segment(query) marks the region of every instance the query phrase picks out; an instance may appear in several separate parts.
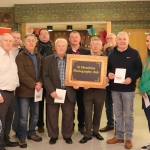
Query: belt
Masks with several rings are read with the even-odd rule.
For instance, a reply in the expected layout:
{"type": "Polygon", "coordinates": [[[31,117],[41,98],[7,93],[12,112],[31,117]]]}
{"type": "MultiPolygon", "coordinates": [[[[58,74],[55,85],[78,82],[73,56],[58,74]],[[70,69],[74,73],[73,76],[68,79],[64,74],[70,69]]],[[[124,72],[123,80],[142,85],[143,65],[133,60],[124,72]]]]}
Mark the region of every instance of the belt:
{"type": "Polygon", "coordinates": [[[14,91],[2,90],[0,90],[0,91],[9,93],[13,93],[14,91]]]}

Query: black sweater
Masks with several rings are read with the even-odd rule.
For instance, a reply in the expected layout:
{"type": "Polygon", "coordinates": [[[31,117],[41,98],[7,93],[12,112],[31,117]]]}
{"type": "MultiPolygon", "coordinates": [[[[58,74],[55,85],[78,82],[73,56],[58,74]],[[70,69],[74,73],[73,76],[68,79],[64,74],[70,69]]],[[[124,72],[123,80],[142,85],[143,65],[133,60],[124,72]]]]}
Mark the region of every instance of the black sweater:
{"type": "Polygon", "coordinates": [[[133,80],[132,81],[129,85],[114,83],[114,80],[111,80],[110,83],[111,90],[115,91],[124,92],[131,92],[135,91],[135,87],[136,79],[137,79],[141,76],[142,72],[142,64],[140,56],[138,52],[129,46],[128,47],[125,51],[122,52],[118,51],[117,46],[116,46],[110,54],[108,58],[108,73],[111,72],[115,74],[115,69],[117,68],[121,68],[126,69],[126,73],[125,78],[129,77],[133,80]]]}

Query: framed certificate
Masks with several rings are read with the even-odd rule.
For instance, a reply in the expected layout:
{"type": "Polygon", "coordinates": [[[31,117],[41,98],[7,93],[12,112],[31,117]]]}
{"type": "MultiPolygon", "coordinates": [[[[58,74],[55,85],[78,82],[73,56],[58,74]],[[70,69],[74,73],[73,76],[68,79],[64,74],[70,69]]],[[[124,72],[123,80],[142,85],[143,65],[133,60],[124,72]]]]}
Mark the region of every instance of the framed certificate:
{"type": "Polygon", "coordinates": [[[67,86],[71,86],[76,85],[80,87],[89,86],[91,87],[89,88],[106,88],[106,82],[107,64],[107,60],[108,60],[107,56],[97,56],[85,55],[67,54],[66,70],[66,74],[65,85],[67,86]]]}

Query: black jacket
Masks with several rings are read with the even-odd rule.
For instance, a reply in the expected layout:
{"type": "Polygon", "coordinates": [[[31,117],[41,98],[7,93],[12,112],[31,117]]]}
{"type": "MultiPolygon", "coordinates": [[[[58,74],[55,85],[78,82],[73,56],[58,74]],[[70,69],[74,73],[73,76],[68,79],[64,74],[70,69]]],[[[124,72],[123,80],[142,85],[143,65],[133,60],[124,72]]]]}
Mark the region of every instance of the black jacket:
{"type": "MultiPolygon", "coordinates": [[[[90,50],[88,50],[84,48],[80,47],[80,55],[90,55],[90,50]]],[[[73,51],[72,51],[71,47],[67,49],[66,53],[68,54],[72,54],[73,51]]]]}
{"type": "Polygon", "coordinates": [[[142,64],[140,56],[137,50],[134,49],[129,46],[128,46],[127,50],[126,50],[122,52],[118,51],[117,46],[116,46],[110,54],[108,58],[108,73],[110,72],[115,73],[115,69],[117,68],[121,68],[126,69],[126,73],[125,78],[129,77],[133,80],[132,81],[129,85],[114,83],[114,80],[111,80],[110,82],[111,90],[115,91],[126,92],[131,92],[135,91],[135,87],[136,79],[137,79],[141,76],[142,72],[142,64]]]}

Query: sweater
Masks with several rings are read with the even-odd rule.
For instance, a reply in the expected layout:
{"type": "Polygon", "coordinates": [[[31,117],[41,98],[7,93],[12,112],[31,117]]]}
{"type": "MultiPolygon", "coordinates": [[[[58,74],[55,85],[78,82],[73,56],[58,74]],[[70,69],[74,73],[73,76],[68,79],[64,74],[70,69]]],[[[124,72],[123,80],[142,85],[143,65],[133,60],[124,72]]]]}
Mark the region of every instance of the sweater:
{"type": "Polygon", "coordinates": [[[135,91],[136,84],[136,80],[141,76],[142,72],[142,64],[140,56],[137,50],[136,50],[132,48],[128,45],[128,48],[124,51],[122,52],[118,51],[117,46],[116,46],[110,54],[108,58],[108,73],[110,73],[110,72],[115,74],[116,67],[117,68],[121,68],[126,69],[126,72],[125,79],[129,77],[132,80],[130,84],[127,85],[123,84],[114,83],[114,80],[110,80],[110,86],[112,91],[127,92],[131,92],[135,91]]]}

